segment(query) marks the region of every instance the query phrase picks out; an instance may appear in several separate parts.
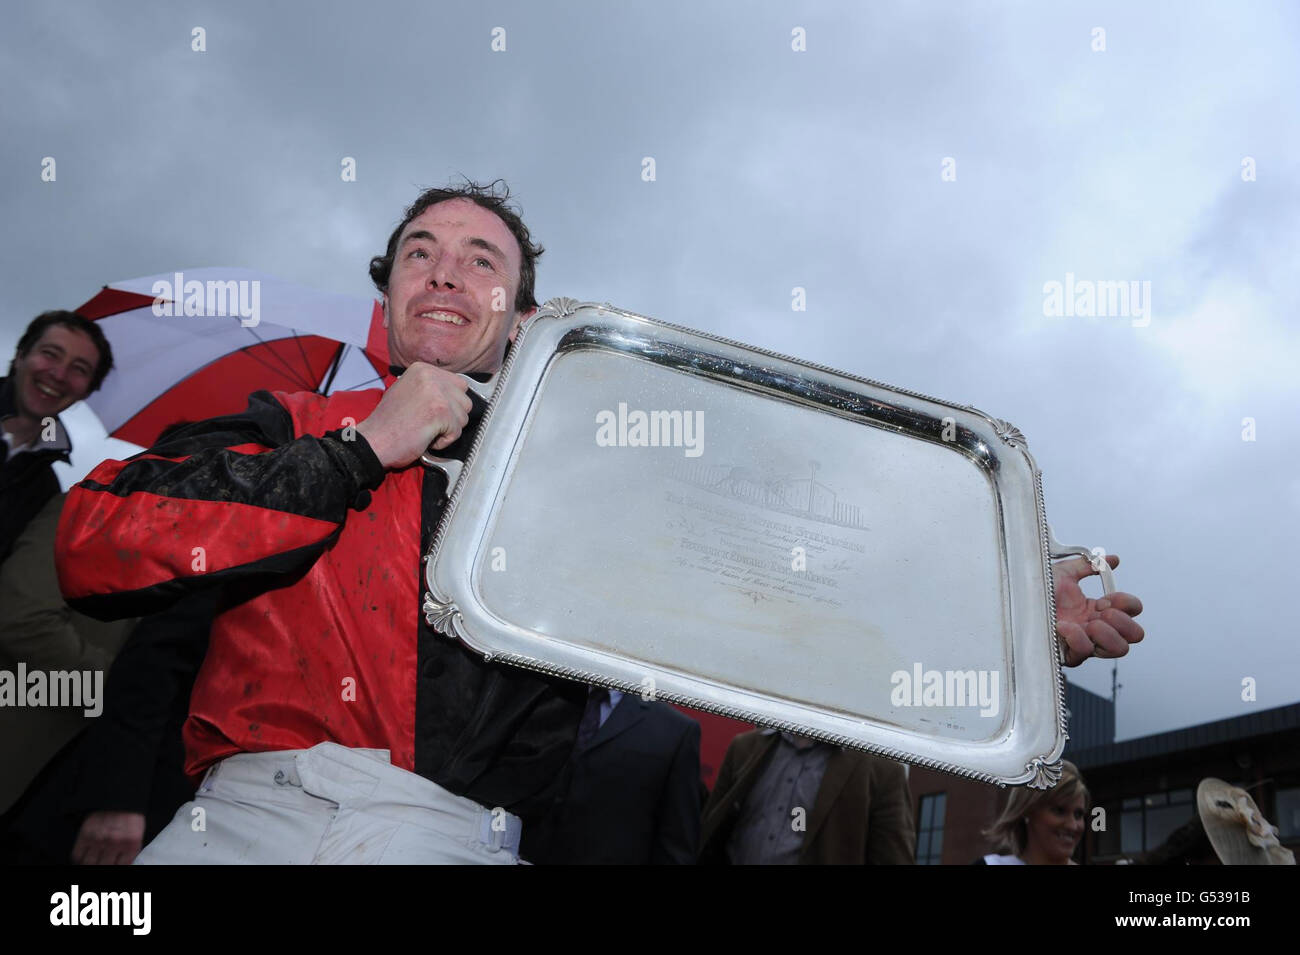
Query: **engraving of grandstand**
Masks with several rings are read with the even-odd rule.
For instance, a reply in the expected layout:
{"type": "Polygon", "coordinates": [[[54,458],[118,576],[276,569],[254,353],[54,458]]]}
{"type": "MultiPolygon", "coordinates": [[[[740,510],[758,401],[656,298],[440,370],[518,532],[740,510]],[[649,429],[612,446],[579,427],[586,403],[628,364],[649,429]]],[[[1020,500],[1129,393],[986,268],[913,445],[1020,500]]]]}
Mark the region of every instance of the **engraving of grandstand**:
{"type": "Polygon", "coordinates": [[[714,464],[692,461],[681,461],[673,465],[670,478],[709,492],[768,510],[852,529],[869,529],[860,506],[839,500],[838,494],[829,486],[817,480],[816,475],[821,466],[815,461],[809,461],[809,476],[805,478],[790,477],[766,468],[714,464]]]}

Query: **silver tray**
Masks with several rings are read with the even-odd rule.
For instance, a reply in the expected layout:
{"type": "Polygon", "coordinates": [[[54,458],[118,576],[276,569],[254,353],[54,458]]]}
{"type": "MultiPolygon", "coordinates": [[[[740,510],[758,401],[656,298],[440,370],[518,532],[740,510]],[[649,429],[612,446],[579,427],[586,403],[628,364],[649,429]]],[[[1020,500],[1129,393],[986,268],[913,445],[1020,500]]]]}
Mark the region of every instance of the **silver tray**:
{"type": "Polygon", "coordinates": [[[992,783],[1053,786],[1066,736],[1060,651],[1055,635],[1051,557],[1090,551],[1056,545],[1045,522],[1040,475],[1018,429],[978,411],[604,306],[559,299],[550,301],[525,327],[494,383],[490,404],[465,464],[425,457],[448,471],[455,484],[426,565],[428,622],[492,660],[681,704],[992,783]]]}

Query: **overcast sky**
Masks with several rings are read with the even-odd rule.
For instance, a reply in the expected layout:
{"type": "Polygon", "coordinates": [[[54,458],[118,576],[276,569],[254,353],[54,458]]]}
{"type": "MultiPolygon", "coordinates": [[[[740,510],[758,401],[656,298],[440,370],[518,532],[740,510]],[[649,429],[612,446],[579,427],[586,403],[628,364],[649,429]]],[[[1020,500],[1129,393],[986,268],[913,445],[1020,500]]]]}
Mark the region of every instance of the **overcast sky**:
{"type": "MultiPolygon", "coordinates": [[[[1128,738],[1300,700],[1293,545],[1300,520],[1297,310],[1300,8],[1292,3],[813,3],[478,3],[52,3],[5,8],[0,40],[0,183],[6,227],[0,231],[0,351],[9,356],[22,327],[42,309],[77,306],[107,282],[201,266],[244,266],[327,291],[372,295],[365,267],[419,188],[458,177],[508,180],[546,253],[539,264],[538,296],[597,300],[979,408],[1021,428],[1043,473],[1049,519],[1062,540],[1121,554],[1120,586],[1143,597],[1148,640],[1119,665],[1118,737],[1128,738]],[[1150,282],[1149,325],[1134,317],[1045,316],[1044,283],[1077,280],[1150,282]],[[1257,679],[1257,701],[1242,702],[1242,678],[1257,679]],[[356,182],[341,180],[342,157],[356,158],[356,182]],[[42,158],[56,158],[57,180],[41,181],[42,158]],[[807,311],[791,310],[793,287],[806,289],[807,311]],[[206,52],[192,50],[193,28],[205,30],[206,52]],[[495,27],[504,29],[505,50],[492,50],[495,27]],[[654,158],[655,180],[643,180],[644,158],[654,158]]],[[[1070,678],[1109,695],[1110,665],[1091,662],[1070,678]]]]}

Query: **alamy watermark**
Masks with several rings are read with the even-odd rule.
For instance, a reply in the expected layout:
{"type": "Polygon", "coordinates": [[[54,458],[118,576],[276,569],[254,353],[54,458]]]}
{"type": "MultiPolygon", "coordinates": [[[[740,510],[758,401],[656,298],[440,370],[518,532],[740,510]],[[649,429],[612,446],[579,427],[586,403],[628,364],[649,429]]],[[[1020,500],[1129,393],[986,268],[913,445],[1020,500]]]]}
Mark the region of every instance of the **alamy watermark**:
{"type": "Polygon", "coordinates": [[[28,670],[25,663],[19,661],[16,672],[0,669],[0,707],[82,707],[85,717],[97,717],[103,712],[103,670],[59,671],[28,670]]]}
{"type": "Polygon", "coordinates": [[[996,717],[999,707],[999,670],[924,670],[920,662],[913,664],[912,671],[898,670],[891,673],[891,705],[899,707],[980,707],[980,717],[996,717]]]}
{"type": "Polygon", "coordinates": [[[620,402],[617,411],[603,410],[596,414],[596,444],[601,447],[684,447],[686,457],[693,458],[703,455],[704,411],[653,410],[648,412],[640,410],[629,411],[626,402],[620,402]]]}
{"type": "Polygon", "coordinates": [[[51,895],[50,924],[54,926],[130,926],[134,935],[148,935],[151,930],[151,891],[81,891],[79,885],[73,884],[68,892],[57,892],[51,895]]]}
{"type": "Polygon", "coordinates": [[[186,280],[182,272],[176,272],[172,281],[164,279],[154,282],[152,289],[154,300],[151,312],[157,317],[226,317],[238,317],[243,327],[256,327],[260,322],[260,280],[186,280]]]}
{"type": "Polygon", "coordinates": [[[1129,317],[1133,327],[1147,327],[1151,320],[1151,282],[1134,280],[1077,280],[1072,272],[1067,272],[1064,283],[1052,279],[1043,285],[1043,313],[1045,317],[1129,317]]]}

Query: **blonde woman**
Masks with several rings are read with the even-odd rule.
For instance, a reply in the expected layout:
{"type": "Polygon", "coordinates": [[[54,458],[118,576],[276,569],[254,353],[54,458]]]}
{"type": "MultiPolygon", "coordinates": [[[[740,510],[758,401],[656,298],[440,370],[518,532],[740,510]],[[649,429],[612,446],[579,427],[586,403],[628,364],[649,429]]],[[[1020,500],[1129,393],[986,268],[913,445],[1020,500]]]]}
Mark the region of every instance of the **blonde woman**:
{"type": "Polygon", "coordinates": [[[1003,854],[994,853],[985,856],[974,864],[1003,865],[1075,865],[1072,856],[1084,832],[1089,801],[1089,793],[1077,768],[1071,762],[1063,761],[1061,778],[1054,788],[1047,790],[1020,788],[1013,790],[1000,817],[984,834],[1003,854]]]}

